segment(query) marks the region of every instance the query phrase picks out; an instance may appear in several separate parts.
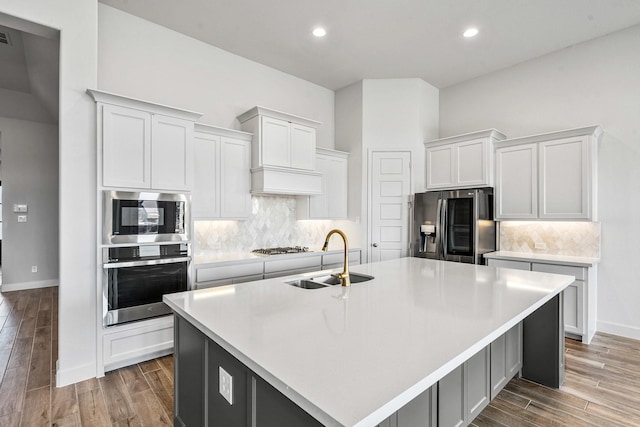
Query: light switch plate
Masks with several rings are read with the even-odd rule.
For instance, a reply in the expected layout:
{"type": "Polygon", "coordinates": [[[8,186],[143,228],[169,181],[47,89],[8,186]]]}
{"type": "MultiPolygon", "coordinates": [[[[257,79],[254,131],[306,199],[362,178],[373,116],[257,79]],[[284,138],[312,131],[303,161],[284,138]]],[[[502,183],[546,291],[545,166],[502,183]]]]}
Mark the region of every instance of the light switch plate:
{"type": "Polygon", "coordinates": [[[227,372],[220,366],[219,369],[219,392],[229,403],[231,406],[233,403],[233,379],[231,375],[227,372]]]}
{"type": "Polygon", "coordinates": [[[13,207],[13,212],[16,213],[26,213],[28,210],[27,211],[28,207],[26,204],[14,204],[13,207]]]}

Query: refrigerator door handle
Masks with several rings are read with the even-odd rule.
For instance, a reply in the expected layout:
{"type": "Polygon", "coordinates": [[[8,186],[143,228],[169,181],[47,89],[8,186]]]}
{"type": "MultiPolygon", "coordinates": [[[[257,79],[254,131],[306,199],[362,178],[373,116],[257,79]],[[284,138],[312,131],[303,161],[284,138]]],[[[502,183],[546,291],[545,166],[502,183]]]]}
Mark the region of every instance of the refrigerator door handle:
{"type": "Polygon", "coordinates": [[[440,196],[437,201],[436,216],[436,230],[435,241],[436,247],[437,259],[442,259],[442,237],[443,233],[442,224],[442,206],[443,200],[440,196]]]}
{"type": "Polygon", "coordinates": [[[441,237],[442,259],[445,260],[447,259],[447,239],[446,237],[448,233],[447,226],[448,221],[447,214],[447,199],[443,199],[442,203],[441,224],[441,237]]]}

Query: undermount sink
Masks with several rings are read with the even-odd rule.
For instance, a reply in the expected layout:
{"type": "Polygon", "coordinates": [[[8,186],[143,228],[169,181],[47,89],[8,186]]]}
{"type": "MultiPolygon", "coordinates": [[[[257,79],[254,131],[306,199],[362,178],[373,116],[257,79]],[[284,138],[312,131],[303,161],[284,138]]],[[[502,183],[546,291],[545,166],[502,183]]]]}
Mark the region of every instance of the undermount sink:
{"type": "MultiPolygon", "coordinates": [[[[341,279],[338,278],[331,275],[323,275],[304,279],[298,279],[284,282],[290,285],[305,289],[317,289],[334,285],[341,285],[341,279]]],[[[373,279],[375,277],[357,273],[349,273],[351,284],[365,282],[373,279]]]]}

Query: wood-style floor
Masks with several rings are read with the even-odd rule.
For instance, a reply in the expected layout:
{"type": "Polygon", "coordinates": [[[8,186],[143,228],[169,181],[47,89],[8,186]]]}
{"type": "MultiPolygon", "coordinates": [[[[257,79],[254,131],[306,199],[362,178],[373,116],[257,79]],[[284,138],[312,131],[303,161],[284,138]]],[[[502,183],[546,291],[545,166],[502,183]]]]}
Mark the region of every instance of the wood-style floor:
{"type": "MultiPolygon", "coordinates": [[[[173,358],[169,356],[138,364],[109,373],[103,378],[90,380],[60,388],[55,387],[54,365],[57,358],[57,288],[0,293],[0,426],[160,426],[173,424],[173,358]]],[[[473,426],[640,426],[640,341],[598,333],[589,347],[573,340],[566,339],[566,379],[562,389],[554,390],[520,379],[514,379],[474,421],[473,426]]]]}

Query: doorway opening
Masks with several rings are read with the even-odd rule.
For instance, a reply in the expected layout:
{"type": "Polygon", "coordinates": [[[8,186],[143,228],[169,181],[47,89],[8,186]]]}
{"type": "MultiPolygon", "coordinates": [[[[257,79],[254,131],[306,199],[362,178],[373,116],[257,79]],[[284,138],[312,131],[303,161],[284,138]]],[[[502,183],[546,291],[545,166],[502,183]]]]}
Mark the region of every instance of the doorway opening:
{"type": "Polygon", "coordinates": [[[0,118],[0,288],[1,292],[55,286],[59,284],[58,248],[59,244],[59,204],[58,200],[59,186],[59,76],[60,36],[59,31],[0,13],[0,118]]]}

